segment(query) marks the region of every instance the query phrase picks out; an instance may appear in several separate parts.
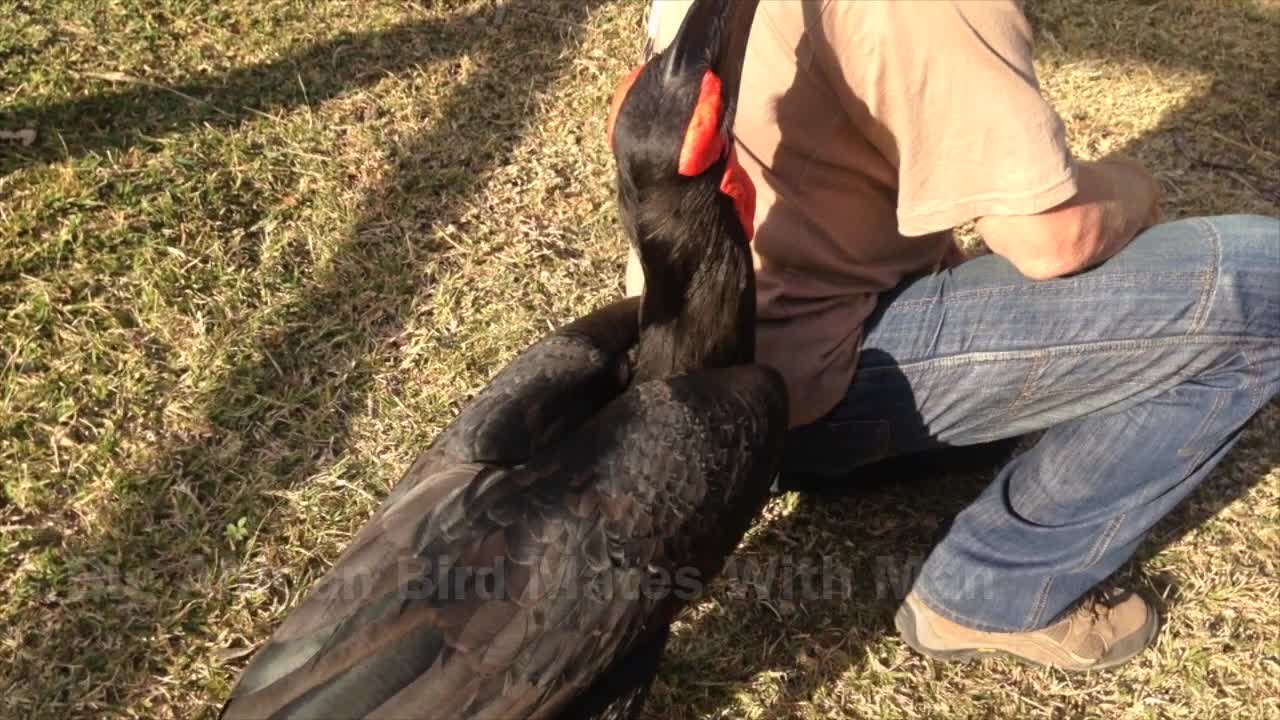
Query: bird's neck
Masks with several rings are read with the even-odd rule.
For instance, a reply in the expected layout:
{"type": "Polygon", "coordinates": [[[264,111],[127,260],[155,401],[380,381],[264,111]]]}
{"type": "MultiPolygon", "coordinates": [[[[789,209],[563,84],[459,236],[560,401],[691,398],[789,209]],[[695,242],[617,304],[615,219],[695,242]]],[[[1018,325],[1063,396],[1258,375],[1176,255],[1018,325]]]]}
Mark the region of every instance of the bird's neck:
{"type": "Polygon", "coordinates": [[[656,257],[641,250],[641,259],[645,274],[645,289],[641,304],[640,335],[633,366],[635,381],[669,377],[697,370],[751,363],[754,359],[755,293],[750,251],[744,242],[736,241],[722,230],[717,237],[687,238],[677,251],[656,257]]]}

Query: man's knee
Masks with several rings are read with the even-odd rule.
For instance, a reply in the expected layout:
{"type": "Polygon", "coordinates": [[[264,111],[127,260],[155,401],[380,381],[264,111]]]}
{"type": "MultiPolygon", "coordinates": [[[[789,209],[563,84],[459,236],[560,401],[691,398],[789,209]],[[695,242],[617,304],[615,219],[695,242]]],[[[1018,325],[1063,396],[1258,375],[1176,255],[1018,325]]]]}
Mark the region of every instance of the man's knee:
{"type": "Polygon", "coordinates": [[[1188,221],[1198,225],[1213,243],[1216,254],[1216,270],[1205,322],[1207,332],[1237,338],[1243,343],[1280,339],[1280,219],[1256,215],[1229,215],[1193,219],[1188,221]]]}

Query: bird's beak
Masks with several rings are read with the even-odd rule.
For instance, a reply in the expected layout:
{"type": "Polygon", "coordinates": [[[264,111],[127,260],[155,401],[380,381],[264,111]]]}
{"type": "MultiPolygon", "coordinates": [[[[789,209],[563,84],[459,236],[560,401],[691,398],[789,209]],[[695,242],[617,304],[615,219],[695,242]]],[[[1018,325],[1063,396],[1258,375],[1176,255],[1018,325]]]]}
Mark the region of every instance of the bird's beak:
{"type": "Polygon", "coordinates": [[[732,129],[750,31],[759,0],[694,0],[662,60],[663,79],[670,80],[682,75],[701,78],[701,92],[693,111],[680,153],[677,169],[680,174],[689,177],[701,175],[715,162],[725,157],[725,170],[720,183],[720,191],[731,199],[747,241],[752,240],[754,227],[755,190],[751,180],[737,161],[732,139],[732,129]]]}
{"type": "Polygon", "coordinates": [[[720,79],[720,92],[724,108],[722,126],[728,128],[731,124],[739,90],[748,37],[759,0],[695,0],[685,16],[680,28],[665,54],[663,72],[667,79],[682,74],[700,76],[709,69],[720,79]]]}

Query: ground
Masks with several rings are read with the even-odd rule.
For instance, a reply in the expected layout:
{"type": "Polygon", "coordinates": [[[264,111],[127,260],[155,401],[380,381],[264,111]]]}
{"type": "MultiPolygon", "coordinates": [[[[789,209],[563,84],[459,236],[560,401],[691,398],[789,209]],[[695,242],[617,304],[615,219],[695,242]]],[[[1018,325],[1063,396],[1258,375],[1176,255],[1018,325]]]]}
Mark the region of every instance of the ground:
{"type": "MultiPolygon", "coordinates": [[[[236,0],[0,0],[0,131],[0,270],[0,718],[209,718],[253,650],[329,563],[414,456],[503,362],[542,333],[621,294],[624,259],[602,126],[612,87],[637,56],[644,20],[641,0],[467,2],[236,0]]],[[[890,628],[896,590],[938,526],[980,488],[984,476],[951,473],[841,501],[786,495],[773,502],[736,557],[749,571],[717,590],[682,621],[647,712],[656,718],[1280,717],[1280,406],[1274,403],[1254,420],[1222,468],[1156,532],[1118,579],[1158,597],[1165,623],[1156,647],[1112,674],[1075,676],[998,661],[959,667],[928,662],[909,651],[890,628]],[[844,568],[851,587],[799,602],[787,567],[765,574],[770,558],[844,568]]],[[[1280,97],[1276,90],[1280,6],[1273,0],[1030,0],[1042,86],[1066,119],[1075,152],[1087,158],[1122,150],[1149,162],[1162,183],[1169,217],[1232,212],[1280,213],[1280,97]]]]}

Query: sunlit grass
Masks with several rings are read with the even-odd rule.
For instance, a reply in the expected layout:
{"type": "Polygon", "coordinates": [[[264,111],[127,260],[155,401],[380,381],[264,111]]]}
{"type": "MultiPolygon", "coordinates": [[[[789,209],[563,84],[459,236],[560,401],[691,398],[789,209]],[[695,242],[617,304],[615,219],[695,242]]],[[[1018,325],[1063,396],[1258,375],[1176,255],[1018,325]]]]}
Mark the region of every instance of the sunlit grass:
{"type": "MultiPolygon", "coordinates": [[[[548,329],[621,294],[624,251],[612,207],[612,168],[603,141],[604,113],[615,81],[636,58],[645,9],[639,0],[488,3],[182,2],[0,2],[0,130],[35,129],[32,147],[0,140],[0,718],[208,718],[252,650],[331,561],[413,457],[504,361],[548,329]]],[[[777,501],[744,544],[743,557],[836,558],[866,579],[846,598],[761,603],[724,585],[682,623],[648,709],[651,718],[1052,717],[1280,716],[1280,440],[1280,411],[1274,405],[1255,420],[1220,472],[1166,524],[1125,579],[1164,598],[1166,623],[1157,648],[1113,675],[1077,677],[1001,663],[950,668],[914,656],[891,632],[892,597],[876,589],[875,567],[923,554],[936,527],[980,486],[981,478],[952,477],[921,490],[836,502],[786,497],[777,501]]],[[[1151,162],[1165,189],[1169,215],[1279,211],[1280,144],[1275,97],[1277,12],[1265,2],[1116,3],[1033,1],[1043,88],[1061,109],[1080,156],[1126,151],[1151,162]]]]}

